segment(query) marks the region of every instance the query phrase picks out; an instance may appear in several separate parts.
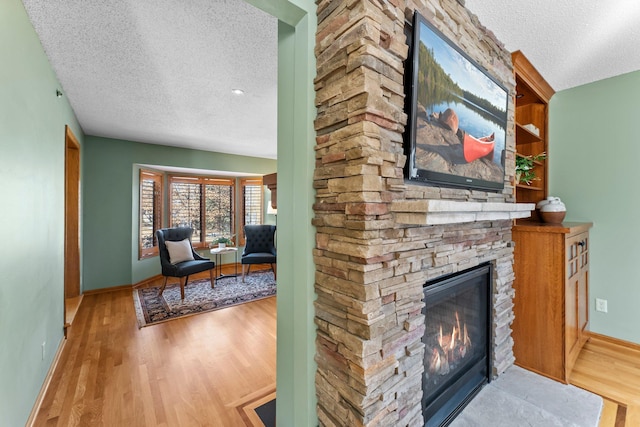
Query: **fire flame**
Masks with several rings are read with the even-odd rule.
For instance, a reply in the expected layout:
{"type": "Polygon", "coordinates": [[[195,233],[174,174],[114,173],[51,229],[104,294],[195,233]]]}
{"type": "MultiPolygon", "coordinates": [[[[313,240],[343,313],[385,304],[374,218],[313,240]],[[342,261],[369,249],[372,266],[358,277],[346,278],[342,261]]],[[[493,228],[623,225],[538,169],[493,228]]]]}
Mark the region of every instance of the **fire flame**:
{"type": "Polygon", "coordinates": [[[458,312],[456,310],[455,315],[455,321],[452,327],[451,334],[447,335],[443,334],[443,327],[441,323],[439,326],[439,332],[437,336],[438,347],[433,349],[429,366],[429,372],[433,374],[445,375],[449,373],[450,369],[450,365],[455,363],[465,357],[471,348],[472,344],[469,335],[466,323],[461,324],[458,312]]]}

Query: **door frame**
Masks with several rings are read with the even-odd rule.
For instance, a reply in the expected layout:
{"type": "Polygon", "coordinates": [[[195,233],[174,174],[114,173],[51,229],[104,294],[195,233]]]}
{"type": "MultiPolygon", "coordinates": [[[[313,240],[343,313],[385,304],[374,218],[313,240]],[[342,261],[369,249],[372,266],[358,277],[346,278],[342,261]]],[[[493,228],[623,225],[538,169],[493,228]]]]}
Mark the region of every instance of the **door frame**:
{"type": "Polygon", "coordinates": [[[64,202],[65,210],[64,249],[64,273],[65,325],[67,325],[66,310],[66,299],[80,296],[80,253],[79,230],[80,208],[80,144],[68,125],[65,125],[65,198],[64,202]]]}

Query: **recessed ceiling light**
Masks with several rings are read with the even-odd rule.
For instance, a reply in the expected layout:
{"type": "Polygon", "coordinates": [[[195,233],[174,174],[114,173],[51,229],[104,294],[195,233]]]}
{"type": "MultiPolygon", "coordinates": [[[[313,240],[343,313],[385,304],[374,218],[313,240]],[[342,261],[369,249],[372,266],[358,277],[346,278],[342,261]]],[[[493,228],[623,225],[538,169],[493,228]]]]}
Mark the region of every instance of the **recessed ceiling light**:
{"type": "Polygon", "coordinates": [[[243,95],[244,93],[244,91],[240,89],[232,89],[232,93],[236,95],[243,95]]]}

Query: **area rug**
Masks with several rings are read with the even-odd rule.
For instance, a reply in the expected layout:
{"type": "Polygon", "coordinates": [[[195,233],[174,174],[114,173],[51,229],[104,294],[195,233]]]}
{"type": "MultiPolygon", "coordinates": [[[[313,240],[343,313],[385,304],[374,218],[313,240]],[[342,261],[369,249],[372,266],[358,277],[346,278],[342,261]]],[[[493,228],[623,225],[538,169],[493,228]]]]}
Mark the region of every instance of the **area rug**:
{"type": "Polygon", "coordinates": [[[180,288],[178,283],[167,285],[162,295],[158,295],[160,287],[154,287],[138,288],[133,290],[133,299],[139,327],[147,326],[178,318],[211,311],[260,299],[270,297],[276,294],[276,283],[272,271],[257,272],[247,275],[243,284],[241,277],[235,278],[229,277],[218,280],[214,289],[211,288],[209,279],[203,279],[190,281],[185,288],[185,300],[180,300],[180,288]]]}

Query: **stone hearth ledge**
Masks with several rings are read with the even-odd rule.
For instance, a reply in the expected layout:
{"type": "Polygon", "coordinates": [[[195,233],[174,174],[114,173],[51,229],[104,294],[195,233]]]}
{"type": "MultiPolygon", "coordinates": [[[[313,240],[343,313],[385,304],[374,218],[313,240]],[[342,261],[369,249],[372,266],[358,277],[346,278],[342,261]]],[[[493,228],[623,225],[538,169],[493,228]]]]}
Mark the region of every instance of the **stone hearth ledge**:
{"type": "Polygon", "coordinates": [[[433,200],[402,200],[392,202],[390,209],[398,223],[416,225],[437,225],[498,220],[510,220],[530,217],[532,211],[536,208],[534,203],[507,203],[454,201],[435,199],[433,200]]]}

